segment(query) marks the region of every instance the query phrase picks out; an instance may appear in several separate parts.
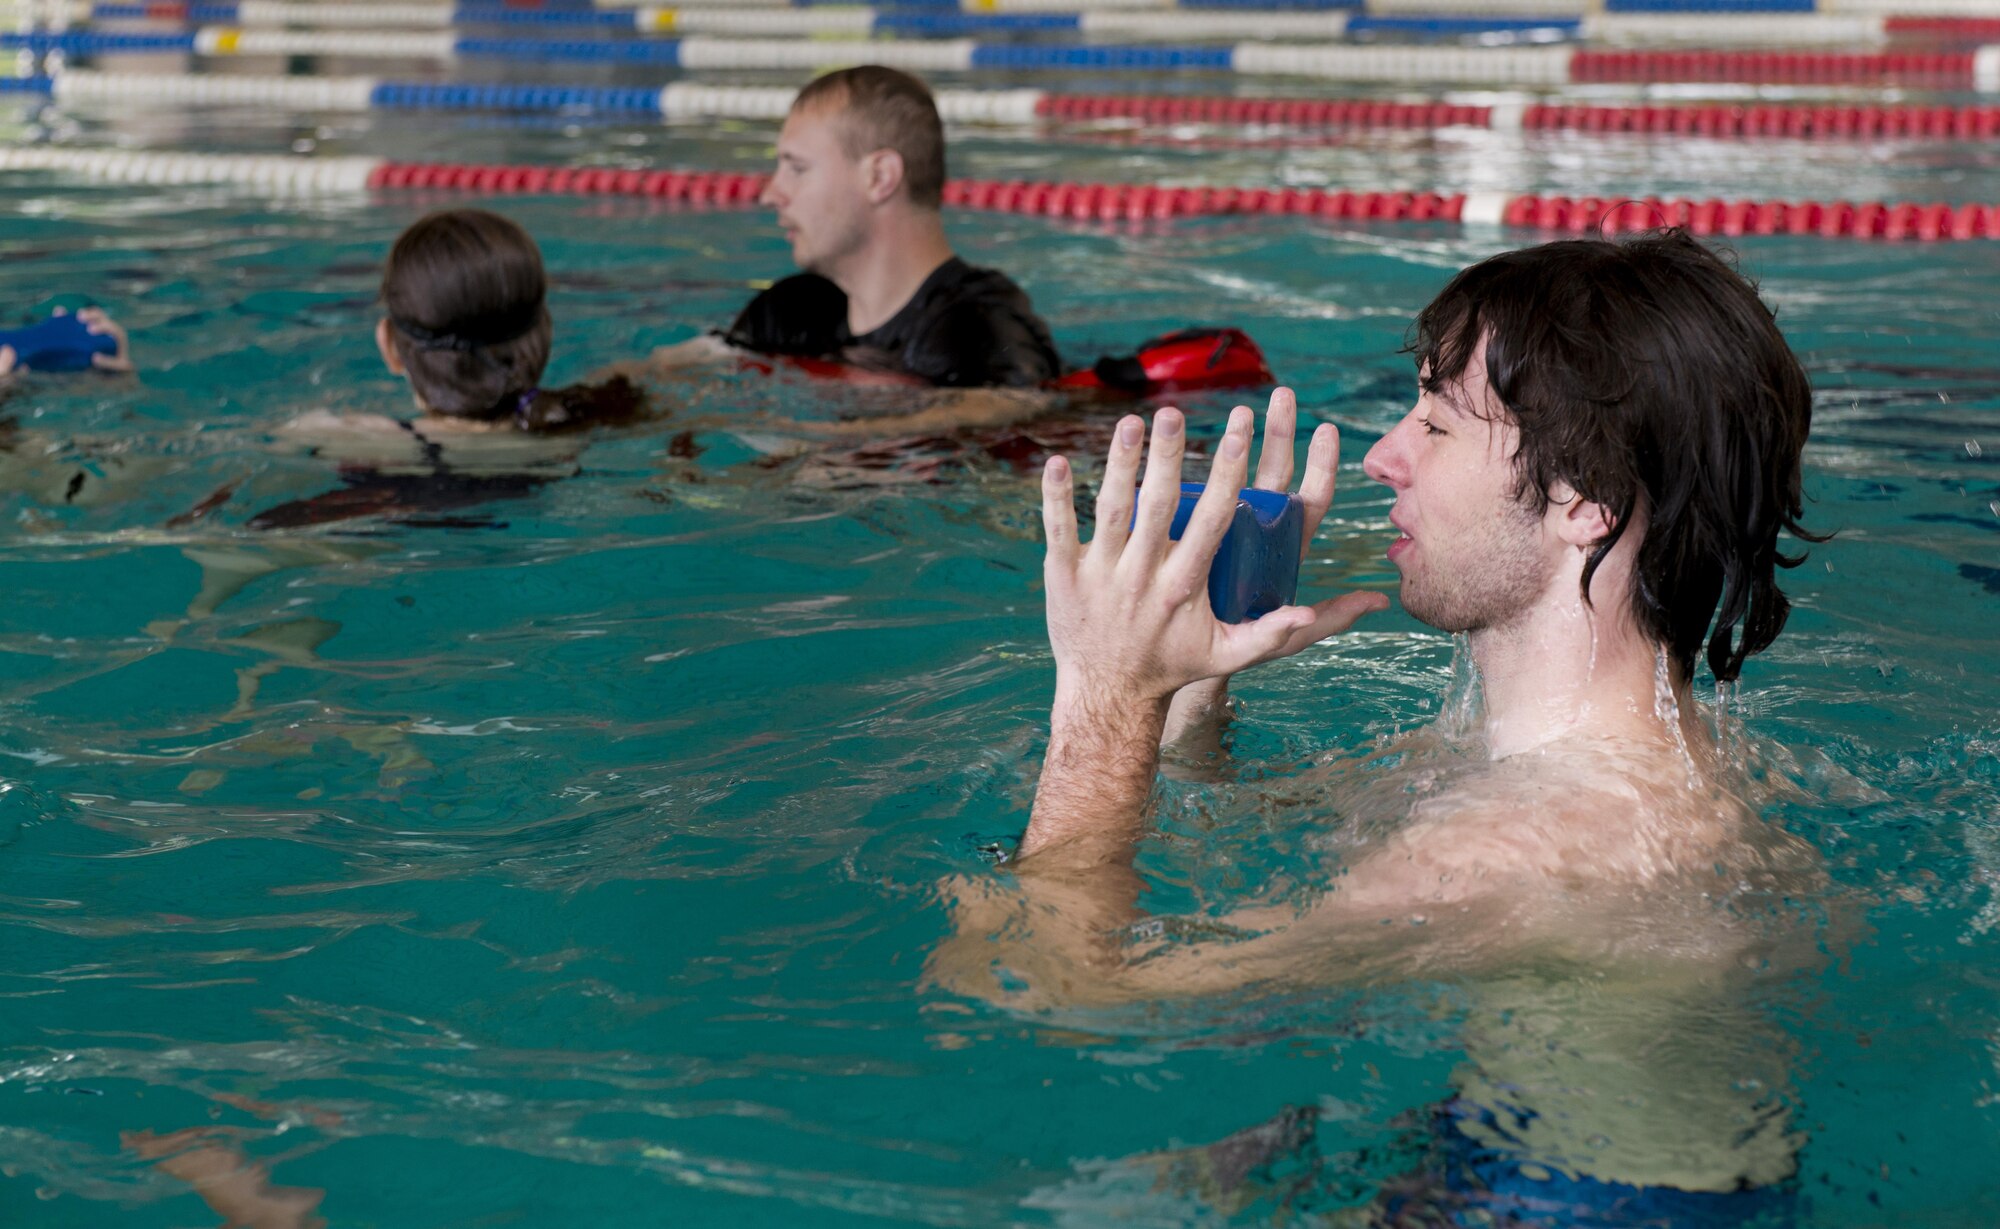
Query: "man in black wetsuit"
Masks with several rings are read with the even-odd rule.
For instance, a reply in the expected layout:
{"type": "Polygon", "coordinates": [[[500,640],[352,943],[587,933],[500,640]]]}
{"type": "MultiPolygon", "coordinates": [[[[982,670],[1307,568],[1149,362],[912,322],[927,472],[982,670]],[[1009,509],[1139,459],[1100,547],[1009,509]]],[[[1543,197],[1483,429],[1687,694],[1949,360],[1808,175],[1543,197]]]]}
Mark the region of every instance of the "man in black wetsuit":
{"type": "MultiPolygon", "coordinates": [[[[735,349],[827,360],[945,388],[1031,388],[1059,374],[1059,361],[1048,329],[1017,284],[998,271],[971,266],[953,254],[939,213],[946,169],[943,130],[932,96],[918,79],[887,67],[863,66],[822,75],[799,92],[778,140],[778,167],[761,199],[775,208],[801,272],[777,283],[751,300],[720,341],[735,349]]],[[[710,337],[657,350],[646,365],[656,370],[716,356],[718,339],[710,337]]]]}

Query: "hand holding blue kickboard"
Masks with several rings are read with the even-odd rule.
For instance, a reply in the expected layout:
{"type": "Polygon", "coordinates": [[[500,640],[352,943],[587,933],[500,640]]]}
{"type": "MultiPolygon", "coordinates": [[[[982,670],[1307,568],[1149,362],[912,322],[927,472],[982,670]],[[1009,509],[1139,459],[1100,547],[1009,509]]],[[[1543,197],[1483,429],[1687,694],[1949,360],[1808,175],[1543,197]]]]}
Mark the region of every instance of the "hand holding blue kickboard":
{"type": "Polygon", "coordinates": [[[93,366],[92,356],[97,353],[116,354],[118,340],[109,333],[93,333],[79,317],[73,314],[52,315],[38,324],[18,329],[0,330],[0,344],[14,348],[17,367],[42,372],[62,372],[88,370],[93,366]]]}
{"type": "MultiPolygon", "coordinates": [[[[1238,623],[1254,619],[1295,601],[1303,543],[1304,504],[1296,494],[1247,488],[1241,490],[1230,527],[1221,542],[1209,571],[1208,592],[1213,612],[1221,622],[1238,623]]],[[[1206,484],[1184,483],[1168,536],[1180,540],[1206,484]]]]}

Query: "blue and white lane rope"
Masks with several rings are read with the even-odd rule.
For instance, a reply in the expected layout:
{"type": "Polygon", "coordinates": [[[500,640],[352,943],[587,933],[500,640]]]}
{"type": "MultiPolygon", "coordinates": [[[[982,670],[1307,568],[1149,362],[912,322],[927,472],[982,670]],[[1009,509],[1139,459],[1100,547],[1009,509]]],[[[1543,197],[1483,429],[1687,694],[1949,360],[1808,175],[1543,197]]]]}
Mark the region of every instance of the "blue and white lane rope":
{"type": "MultiPolygon", "coordinates": [[[[1011,15],[1192,12],[1204,14],[1311,13],[1343,10],[1378,14],[1416,12],[1473,15],[1581,16],[1598,11],[1705,14],[1728,13],[1816,13],[1832,15],[1872,15],[1892,12],[1947,16],[1984,16],[1995,14],[1994,0],[875,0],[865,7],[909,13],[1011,15]]],[[[646,6],[646,0],[456,0],[458,7],[523,11],[624,11],[646,6]]],[[[728,0],[701,0],[682,7],[774,10],[856,7],[862,0],[728,0]]],[[[14,5],[74,3],[78,0],[11,0],[14,5]]],[[[281,0],[288,4],[313,4],[316,0],[281,0]]],[[[370,3],[351,7],[392,7],[370,3]]],[[[157,0],[162,5],[186,0],[157,0]]]]}
{"type": "MultiPolygon", "coordinates": [[[[1632,134],[1858,140],[2000,141],[2000,105],[1694,103],[1675,105],[1599,105],[1537,102],[1530,94],[1490,95],[1478,104],[1351,99],[1067,93],[1037,90],[940,89],[933,95],[944,118],[952,124],[1038,125],[1126,120],[1148,125],[1244,125],[1312,128],[1430,130],[1467,127],[1499,132],[1574,131],[1600,135],[1632,134]]],[[[444,112],[493,111],[687,121],[734,119],[775,122],[787,115],[794,96],[791,89],[673,84],[662,89],[546,84],[479,84],[380,81],[375,78],[111,73],[69,69],[50,77],[0,79],[0,92],[52,95],[59,106],[120,112],[162,108],[251,108],[282,114],[383,110],[444,112]]]]}
{"type": "MultiPolygon", "coordinates": [[[[326,77],[103,73],[72,68],[47,77],[0,81],[0,90],[50,95],[61,106],[238,106],[294,111],[438,110],[447,111],[588,112],[656,117],[668,120],[721,119],[779,120],[787,116],[796,91],[788,88],[706,86],[682,82],[661,88],[396,82],[356,76],[326,77]]],[[[1034,122],[1047,94],[1040,90],[939,90],[935,95],[941,115],[949,123],[1022,124],[1034,122]]]]}
{"type": "MultiPolygon", "coordinates": [[[[696,37],[677,40],[565,40],[469,38],[449,32],[263,31],[210,27],[181,34],[0,33],[0,50],[92,56],[180,51],[204,57],[324,55],[355,58],[645,65],[678,70],[787,70],[806,74],[841,65],[876,63],[920,73],[1004,70],[1141,72],[1203,71],[1253,76],[1291,76],[1352,82],[1551,86],[1601,78],[1572,76],[1572,58],[1588,54],[1572,46],[1447,47],[1258,43],[1206,46],[981,44],[970,40],[919,41],[736,40],[696,37]]],[[[1990,46],[1979,48],[1965,67],[1915,71],[1922,77],[1966,76],[1963,87],[1993,90],[1990,46]]],[[[1672,75],[1659,80],[1764,80],[1722,74],[1744,71],[1718,62],[1698,76],[1672,75]]],[[[1670,53],[1727,58],[1731,52],[1670,53]]],[[[1825,83],[1865,84],[1835,75],[1825,83]]]]}
{"type": "Polygon", "coordinates": [[[1484,84],[1565,84],[1572,50],[1566,47],[1453,48],[1252,43],[1209,46],[1048,46],[976,43],[970,40],[911,41],[735,40],[695,37],[677,40],[565,40],[470,38],[449,32],[265,31],[210,27],[182,34],[0,33],[0,49],[90,56],[181,51],[204,57],[326,55],[360,58],[642,65],[697,71],[755,69],[812,72],[839,65],[875,63],[920,73],[1004,70],[1204,71],[1308,76],[1356,81],[1463,81],[1484,84]]]}
{"type": "Polygon", "coordinates": [[[239,3],[92,3],[87,0],[18,0],[0,7],[55,30],[113,21],[170,20],[260,28],[363,29],[442,29],[501,26],[538,30],[593,30],[745,37],[955,37],[1018,33],[1063,34],[1144,40],[1265,39],[1335,40],[1348,35],[1396,34],[1443,37],[1550,30],[1565,36],[1577,32],[1578,18],[1474,15],[1352,15],[1343,11],[994,13],[885,8],[740,9],[713,7],[641,7],[629,9],[516,9],[497,5],[292,3],[281,0],[243,0],[239,3]]]}
{"type": "MultiPolygon", "coordinates": [[[[1200,12],[968,13],[888,8],[744,9],[685,7],[518,9],[495,4],[320,4],[273,0],[243,0],[239,3],[96,3],[74,0],[0,0],[0,16],[12,12],[35,26],[58,30],[128,20],[175,20],[256,28],[364,29],[372,31],[503,26],[536,31],[586,31],[761,37],[938,37],[1026,31],[1141,40],[1336,40],[1349,36],[1461,37],[1484,35],[1542,36],[1629,44],[1662,42],[1799,45],[1882,40],[1896,17],[1925,16],[1925,0],[1906,0],[1892,12],[1846,15],[1612,11],[1581,16],[1510,16],[1492,13],[1200,12]]],[[[1986,0],[1990,14],[2000,18],[2000,3],[1986,0]]]]}
{"type": "MultiPolygon", "coordinates": [[[[2000,43],[1957,52],[1729,52],[1623,52],[1582,48],[1291,48],[1234,48],[1234,69],[1247,74],[1287,74],[1329,80],[1537,88],[1606,82],[1726,82],[1823,86],[1905,86],[2000,93],[2000,43]]],[[[200,50],[191,36],[15,36],[0,36],[0,47],[33,44],[44,50],[104,53],[106,41],[137,50],[200,50]]],[[[314,34],[265,45],[247,38],[217,54],[356,54],[356,45],[341,36],[314,34]]],[[[412,106],[447,106],[453,98],[465,98],[464,106],[495,108],[514,86],[435,86],[410,86],[412,106]]],[[[820,70],[831,64],[867,62],[894,48],[865,42],[837,51],[812,43],[810,60],[774,65],[766,55],[751,66],[820,70]]],[[[228,78],[174,74],[185,86],[145,86],[163,98],[219,98],[228,78]]],[[[761,90],[756,117],[784,114],[791,90],[761,90]]],[[[684,56],[675,61],[683,68],[745,65],[733,56],[684,56]]],[[[963,90],[969,96],[1028,98],[1035,90],[963,90]]],[[[966,66],[965,58],[940,58],[919,70],[952,70],[966,66]]],[[[671,90],[695,90],[717,98],[727,90],[680,81],[671,90]]],[[[393,56],[410,57],[407,38],[439,38],[419,33],[395,42],[393,56]]],[[[943,44],[917,44],[929,56],[953,50],[943,44]]],[[[450,59],[455,47],[446,33],[439,55],[450,59]]],[[[593,94],[569,94],[575,105],[590,106],[593,94]]],[[[550,90],[550,86],[517,86],[522,90],[550,90]]]]}

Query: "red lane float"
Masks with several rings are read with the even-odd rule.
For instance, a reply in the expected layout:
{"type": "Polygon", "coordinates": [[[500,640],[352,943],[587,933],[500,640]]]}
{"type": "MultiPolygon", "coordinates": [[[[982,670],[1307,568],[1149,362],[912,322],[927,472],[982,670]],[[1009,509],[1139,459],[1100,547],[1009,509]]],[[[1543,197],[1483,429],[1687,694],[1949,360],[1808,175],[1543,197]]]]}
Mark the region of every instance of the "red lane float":
{"type": "Polygon", "coordinates": [[[1326,100],[1214,97],[1167,97],[1132,95],[1046,95],[1037,103],[1037,111],[1043,118],[1074,122],[1126,118],[1153,123],[1213,123],[1372,127],[1423,129],[1453,126],[1488,126],[1492,108],[1438,103],[1402,103],[1374,100],[1326,100]]]}
{"type": "Polygon", "coordinates": [[[1431,193],[1338,191],[1217,187],[1183,188],[1129,185],[962,180],[948,183],[943,194],[946,205],[982,210],[1106,221],[1256,214],[1409,221],[1458,221],[1465,197],[1431,193]]]}
{"type": "Polygon", "coordinates": [[[1722,137],[1991,139],[2000,135],[2000,106],[1931,107],[1901,106],[1717,104],[1684,106],[1583,106],[1539,104],[1527,107],[1519,118],[1522,129],[1722,137]]]}
{"type": "Polygon", "coordinates": [[[2000,206],[1897,203],[1739,201],[1584,198],[1521,196],[1508,201],[1501,218],[1506,225],[1567,232],[1611,233],[1668,225],[1681,226],[1696,234],[1737,236],[1778,234],[1933,241],[2000,237],[2000,206]]]}
{"type": "MultiPolygon", "coordinates": [[[[1567,233],[1604,233],[1666,225],[1681,226],[1698,235],[1778,234],[1925,240],[2000,238],[2000,204],[1738,201],[1620,197],[1583,197],[1486,194],[1474,202],[1464,194],[1211,187],[1192,188],[1042,182],[955,180],[945,185],[944,203],[959,208],[1105,222],[1244,215],[1288,216],[1363,221],[1481,222],[1567,233]]],[[[647,197],[696,206],[745,207],[756,202],[767,179],[758,174],[433,164],[385,163],[370,174],[369,188],[450,190],[496,194],[562,194],[647,197]]]]}
{"type": "Polygon", "coordinates": [[[1435,129],[1455,126],[1627,134],[1779,137],[1989,139],[2000,136],[2000,106],[1898,106],[1787,104],[1591,105],[1535,104],[1511,109],[1438,103],[1214,97],[1172,98],[1126,95],[1049,95],[1038,102],[1038,114],[1053,121],[1084,123],[1108,119],[1131,119],[1151,124],[1231,124],[1326,128],[1435,129]]]}
{"type": "Polygon", "coordinates": [[[1955,42],[1978,43],[2000,42],[2000,18],[1981,17],[1914,16],[1894,16],[1884,19],[1884,32],[1891,36],[1918,36],[1955,42]]]}
{"type": "Polygon", "coordinates": [[[640,171],[603,168],[556,168],[508,165],[406,163],[386,162],[372,172],[367,185],[373,189],[439,189],[495,194],[561,194],[652,197],[699,205],[754,205],[768,179],[761,174],[671,171],[640,171]]]}
{"type": "Polygon", "coordinates": [[[1759,51],[1698,50],[1621,51],[1579,49],[1569,62],[1572,83],[1665,83],[1676,82],[1827,85],[1904,85],[1934,88],[1968,88],[1975,82],[1974,53],[1759,51]]]}

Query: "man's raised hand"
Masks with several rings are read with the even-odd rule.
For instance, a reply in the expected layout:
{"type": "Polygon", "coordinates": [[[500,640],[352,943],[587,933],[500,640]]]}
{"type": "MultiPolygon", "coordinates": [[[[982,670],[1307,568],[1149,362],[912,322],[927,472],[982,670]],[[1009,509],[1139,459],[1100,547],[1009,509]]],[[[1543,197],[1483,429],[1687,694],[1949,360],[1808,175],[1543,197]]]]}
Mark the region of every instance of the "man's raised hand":
{"type": "MultiPolygon", "coordinates": [[[[1285,606],[1254,621],[1231,625],[1216,620],[1207,598],[1207,575],[1247,476],[1254,413],[1238,406],[1218,447],[1205,490],[1178,543],[1167,536],[1179,499],[1186,424],[1179,410],[1162,409],[1155,417],[1144,482],[1134,490],[1146,425],[1136,414],[1119,422],[1096,505],[1096,529],[1088,546],[1079,541],[1073,507],[1073,477],[1065,458],[1052,458],[1044,473],[1043,507],[1048,546],[1045,568],[1050,634],[1058,668],[1058,708],[1071,701],[1091,706],[1133,703],[1163,705],[1178,687],[1285,655],[1345,629],[1363,614],[1387,606],[1381,594],[1353,593],[1316,606],[1285,606]]],[[[1288,391],[1273,395],[1258,483],[1282,490],[1289,482],[1296,408],[1288,391]]],[[[1332,501],[1337,437],[1327,425],[1314,437],[1302,490],[1309,537],[1332,501]]]]}

